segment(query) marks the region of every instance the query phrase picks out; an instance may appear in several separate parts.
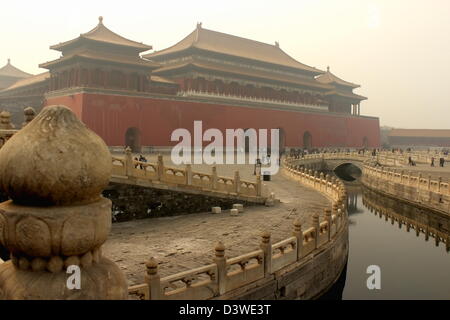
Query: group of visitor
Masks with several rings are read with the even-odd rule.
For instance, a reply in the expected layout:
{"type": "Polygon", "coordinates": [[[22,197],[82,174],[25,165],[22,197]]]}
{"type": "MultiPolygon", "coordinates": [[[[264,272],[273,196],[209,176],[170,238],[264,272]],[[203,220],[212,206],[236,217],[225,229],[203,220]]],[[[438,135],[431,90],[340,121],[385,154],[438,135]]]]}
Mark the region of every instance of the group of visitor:
{"type": "Polygon", "coordinates": [[[408,165],[411,166],[416,166],[416,162],[413,160],[411,156],[409,156],[408,159],[408,165]]]}
{"type": "Polygon", "coordinates": [[[140,153],[139,157],[135,157],[134,160],[137,162],[141,162],[135,164],[135,168],[145,169],[143,165],[142,164],[142,163],[146,163],[147,161],[147,159],[141,154],[140,153]]]}
{"type": "MultiPolygon", "coordinates": [[[[445,158],[441,157],[439,159],[439,165],[440,167],[444,167],[445,162],[445,158]]],[[[431,167],[434,167],[435,165],[435,159],[433,156],[431,159],[431,167]]]]}

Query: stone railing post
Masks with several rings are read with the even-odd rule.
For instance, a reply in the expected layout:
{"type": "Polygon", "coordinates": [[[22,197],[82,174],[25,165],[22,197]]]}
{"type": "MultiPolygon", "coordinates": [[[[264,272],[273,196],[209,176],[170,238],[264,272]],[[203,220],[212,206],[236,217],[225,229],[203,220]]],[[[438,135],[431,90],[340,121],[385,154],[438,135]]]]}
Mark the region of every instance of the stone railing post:
{"type": "Polygon", "coordinates": [[[270,232],[266,231],[264,231],[261,236],[262,237],[261,241],[260,246],[264,253],[264,275],[267,276],[272,273],[272,249],[271,236],[270,232]]]}
{"type": "Polygon", "coordinates": [[[439,177],[438,180],[438,191],[440,194],[441,190],[442,177],[439,177]]]}
{"type": "Polygon", "coordinates": [[[24,112],[25,120],[22,124],[22,128],[23,128],[35,118],[36,114],[35,110],[31,107],[28,107],[24,109],[24,112]]]}
{"type": "Polygon", "coordinates": [[[336,217],[336,233],[338,232],[340,225],[340,214],[338,204],[337,202],[334,202],[332,208],[333,215],[334,213],[336,217]]]}
{"type": "Polygon", "coordinates": [[[234,192],[238,194],[240,193],[240,178],[239,171],[235,171],[234,178],[234,192]]]}
{"type": "Polygon", "coordinates": [[[301,259],[302,258],[303,242],[303,237],[302,226],[300,220],[301,219],[296,219],[293,224],[294,225],[294,229],[292,235],[296,237],[297,241],[297,261],[301,259]]]}
{"type": "Polygon", "coordinates": [[[319,177],[320,180],[319,185],[319,190],[322,191],[323,191],[323,187],[324,173],[322,172],[320,172],[319,177]]]}
{"type": "Polygon", "coordinates": [[[158,154],[157,159],[157,177],[158,181],[162,181],[164,177],[164,167],[163,156],[160,154],[158,154]]]}
{"type": "Polygon", "coordinates": [[[337,232],[341,226],[341,222],[343,218],[342,208],[341,210],[340,207],[337,211],[337,218],[338,216],[337,222],[337,227],[336,225],[337,232]]]}
{"type": "Polygon", "coordinates": [[[319,216],[317,213],[313,215],[312,220],[312,226],[314,227],[315,231],[315,249],[319,248],[318,247],[319,242],[320,228],[319,216]]]}
{"type": "Polygon", "coordinates": [[[0,299],[11,300],[61,300],[78,299],[85,300],[128,299],[128,288],[126,278],[117,265],[101,254],[101,247],[107,239],[111,226],[111,201],[100,194],[109,183],[112,170],[112,159],[110,151],[101,138],[83,124],[69,108],[59,105],[46,107],[34,119],[12,137],[0,150],[0,188],[11,200],[0,203],[0,241],[11,253],[11,260],[0,265],[0,299]]]}
{"type": "Polygon", "coordinates": [[[428,190],[432,189],[431,188],[431,175],[429,175],[428,178],[428,190]]]}
{"type": "Polygon", "coordinates": [[[161,291],[160,276],[158,273],[158,263],[153,257],[148,261],[146,263],[146,274],[144,277],[145,282],[148,286],[149,290],[149,300],[160,300],[161,298],[162,293],[161,291]]]}
{"type": "Polygon", "coordinates": [[[257,174],[256,179],[256,188],[257,196],[261,196],[262,194],[262,186],[261,175],[259,174],[257,174]]]}
{"type": "Polygon", "coordinates": [[[127,177],[131,177],[135,175],[133,173],[135,168],[134,166],[134,162],[131,151],[131,148],[127,146],[125,150],[124,167],[125,165],[125,173],[127,177]]]}
{"type": "Polygon", "coordinates": [[[212,167],[211,182],[211,186],[212,190],[216,190],[217,188],[217,170],[216,166],[214,166],[212,167]]]}
{"type": "Polygon", "coordinates": [[[316,190],[317,187],[316,186],[316,181],[319,174],[316,170],[314,170],[313,175],[313,186],[316,190]]]}
{"type": "Polygon", "coordinates": [[[325,219],[328,223],[327,233],[328,241],[332,240],[331,239],[331,230],[332,216],[331,211],[330,209],[326,209],[324,210],[325,214],[325,219]]]}
{"type": "Polygon", "coordinates": [[[186,185],[192,185],[192,168],[191,164],[186,164],[185,173],[185,179],[186,185]]]}
{"type": "Polygon", "coordinates": [[[219,294],[221,295],[225,293],[226,289],[226,283],[227,279],[226,277],[227,271],[226,264],[225,251],[225,247],[223,243],[219,241],[216,246],[215,249],[215,253],[214,262],[216,263],[217,267],[217,278],[219,290],[219,294]]]}

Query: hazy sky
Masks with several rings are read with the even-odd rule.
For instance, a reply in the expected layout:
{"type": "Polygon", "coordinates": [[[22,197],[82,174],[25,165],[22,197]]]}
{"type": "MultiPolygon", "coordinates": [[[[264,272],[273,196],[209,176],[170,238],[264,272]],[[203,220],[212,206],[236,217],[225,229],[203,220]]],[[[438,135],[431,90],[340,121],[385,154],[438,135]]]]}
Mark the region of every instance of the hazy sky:
{"type": "Polygon", "coordinates": [[[50,45],[71,39],[93,28],[97,24],[99,15],[104,16],[104,24],[113,31],[133,40],[152,45],[158,51],[180,40],[194,29],[197,22],[202,22],[203,27],[268,43],[279,42],[282,49],[300,62],[325,70],[328,64],[333,73],[344,79],[362,85],[355,92],[368,97],[361,105],[362,114],[378,116],[382,125],[410,128],[450,128],[450,86],[450,0],[299,0],[293,1],[275,0],[179,1],[97,1],[4,1],[0,5],[0,67],[10,57],[14,65],[27,72],[39,73],[47,70],[39,69],[37,64],[58,58],[60,53],[49,49],[50,45]]]}

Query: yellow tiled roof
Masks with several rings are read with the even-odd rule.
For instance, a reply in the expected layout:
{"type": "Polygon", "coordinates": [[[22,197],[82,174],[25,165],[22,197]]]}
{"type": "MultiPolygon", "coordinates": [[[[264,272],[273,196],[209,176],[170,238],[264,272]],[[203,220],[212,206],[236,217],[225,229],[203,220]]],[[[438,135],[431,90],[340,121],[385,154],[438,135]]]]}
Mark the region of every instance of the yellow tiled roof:
{"type": "Polygon", "coordinates": [[[61,43],[52,46],[49,48],[60,51],[66,46],[82,39],[89,39],[95,41],[117,45],[135,48],[141,51],[146,51],[152,49],[152,46],[141,43],[127,39],[113,32],[103,25],[103,17],[99,17],[99,22],[97,26],[89,32],[82,34],[78,37],[74,39],[61,43]]]}
{"type": "Polygon", "coordinates": [[[144,58],[158,60],[158,58],[168,54],[182,51],[191,48],[195,48],[217,53],[249,59],[306,71],[316,75],[323,73],[323,71],[317,69],[301,63],[297,61],[281,50],[278,44],[272,45],[220,32],[204,29],[199,24],[196,29],[181,41],[174,45],[168,48],[148,54],[144,55],[144,58]]]}

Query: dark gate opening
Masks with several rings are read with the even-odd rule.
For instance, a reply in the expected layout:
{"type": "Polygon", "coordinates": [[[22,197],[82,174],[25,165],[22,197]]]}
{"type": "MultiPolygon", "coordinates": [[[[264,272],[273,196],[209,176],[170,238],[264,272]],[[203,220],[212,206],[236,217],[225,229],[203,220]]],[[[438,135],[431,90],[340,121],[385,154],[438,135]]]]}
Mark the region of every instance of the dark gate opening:
{"type": "Polygon", "coordinates": [[[138,128],[132,127],[133,128],[128,128],[125,135],[125,146],[129,146],[131,148],[132,152],[137,153],[141,152],[140,136],[140,132],[138,128]]]}
{"type": "Polygon", "coordinates": [[[308,150],[312,149],[312,136],[310,132],[308,131],[306,131],[303,136],[303,148],[308,150]]]}

